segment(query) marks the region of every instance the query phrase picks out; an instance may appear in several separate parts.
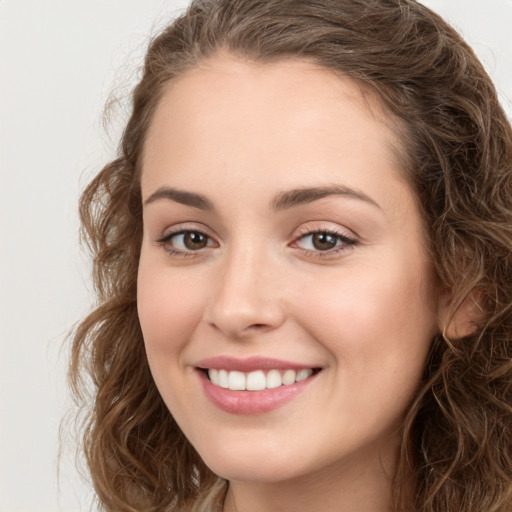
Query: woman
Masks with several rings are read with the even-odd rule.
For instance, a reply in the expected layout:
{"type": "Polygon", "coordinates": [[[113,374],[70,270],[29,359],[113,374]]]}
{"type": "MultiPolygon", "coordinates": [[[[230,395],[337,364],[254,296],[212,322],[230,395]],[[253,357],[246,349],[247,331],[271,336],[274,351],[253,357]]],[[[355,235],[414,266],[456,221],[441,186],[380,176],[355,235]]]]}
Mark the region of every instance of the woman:
{"type": "Polygon", "coordinates": [[[512,508],[512,308],[511,261],[512,233],[512,132],[488,77],[470,49],[444,21],[414,0],[329,0],[318,3],[302,0],[199,0],[150,44],[118,158],[106,166],[83,193],[81,207],[83,226],[94,255],[99,306],[76,330],[70,374],[75,394],[85,398],[84,377],[93,380],[92,406],[83,445],[99,501],[104,510],[341,511],[506,511],[512,508]]]}

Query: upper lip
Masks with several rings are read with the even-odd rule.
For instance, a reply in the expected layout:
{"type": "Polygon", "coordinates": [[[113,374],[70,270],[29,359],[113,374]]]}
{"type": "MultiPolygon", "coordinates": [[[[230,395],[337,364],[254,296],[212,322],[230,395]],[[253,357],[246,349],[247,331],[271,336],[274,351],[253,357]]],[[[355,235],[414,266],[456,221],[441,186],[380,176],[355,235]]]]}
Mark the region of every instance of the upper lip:
{"type": "Polygon", "coordinates": [[[233,371],[249,372],[259,370],[268,370],[273,369],[284,370],[291,369],[296,370],[312,368],[319,368],[315,365],[305,364],[277,359],[256,356],[245,358],[237,358],[230,356],[217,356],[204,359],[198,362],[196,366],[201,369],[213,369],[233,371]]]}

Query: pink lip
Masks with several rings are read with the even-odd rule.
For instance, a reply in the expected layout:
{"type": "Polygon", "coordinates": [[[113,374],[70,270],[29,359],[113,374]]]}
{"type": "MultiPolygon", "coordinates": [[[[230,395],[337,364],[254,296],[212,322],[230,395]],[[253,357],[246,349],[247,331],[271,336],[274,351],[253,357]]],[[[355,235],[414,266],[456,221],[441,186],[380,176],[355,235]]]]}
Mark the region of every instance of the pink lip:
{"type": "Polygon", "coordinates": [[[240,359],[229,356],[217,356],[200,361],[196,366],[202,369],[224,369],[228,371],[234,371],[249,372],[257,370],[268,370],[272,369],[285,370],[289,369],[298,370],[302,369],[313,368],[313,366],[296,363],[277,359],[260,357],[252,357],[240,359]]]}
{"type": "Polygon", "coordinates": [[[313,368],[310,366],[273,359],[254,357],[240,360],[232,357],[220,356],[203,360],[197,365],[199,369],[198,374],[206,396],[217,407],[227,413],[242,415],[256,415],[272,411],[286,404],[305,390],[318,374],[314,374],[305,380],[286,386],[258,391],[234,391],[214,385],[202,370],[207,369],[222,369],[230,371],[237,371],[248,372],[257,370],[276,369],[284,370],[289,369],[299,370],[305,368],[313,368]]]}

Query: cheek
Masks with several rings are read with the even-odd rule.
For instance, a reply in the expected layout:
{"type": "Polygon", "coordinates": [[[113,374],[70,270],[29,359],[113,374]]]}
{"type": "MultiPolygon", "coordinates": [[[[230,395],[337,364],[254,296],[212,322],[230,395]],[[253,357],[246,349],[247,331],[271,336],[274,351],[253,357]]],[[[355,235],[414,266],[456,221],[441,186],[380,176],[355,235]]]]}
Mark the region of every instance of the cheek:
{"type": "Polygon", "coordinates": [[[137,298],[139,319],[150,364],[157,358],[179,354],[191,336],[193,331],[201,319],[201,305],[204,301],[202,288],[196,285],[187,277],[186,273],[173,271],[173,269],[164,269],[148,264],[142,258],[139,268],[137,298]]]}
{"type": "Polygon", "coordinates": [[[360,375],[362,380],[368,378],[369,370],[381,375],[393,375],[399,372],[421,372],[432,340],[437,330],[435,310],[430,289],[423,276],[427,275],[425,270],[404,272],[408,264],[399,265],[356,269],[348,269],[343,277],[317,280],[316,285],[309,288],[307,300],[303,304],[303,310],[296,315],[303,318],[305,328],[331,352],[337,365],[344,367],[346,371],[360,375]]]}
{"type": "Polygon", "coordinates": [[[187,410],[186,404],[194,400],[190,388],[183,386],[182,377],[184,366],[184,355],[189,342],[194,337],[194,331],[201,319],[201,305],[204,301],[202,288],[185,276],[186,272],[164,267],[144,259],[143,254],[139,265],[137,299],[139,319],[142,331],[149,366],[155,383],[163,399],[176,421],[183,420],[181,413],[187,410]]]}
{"type": "Polygon", "coordinates": [[[435,316],[429,306],[429,297],[416,276],[387,268],[387,272],[350,272],[340,286],[318,282],[319,286],[308,293],[308,303],[298,315],[309,322],[302,326],[330,352],[331,363],[329,369],[332,376],[331,395],[335,416],[342,419],[351,410],[350,418],[358,418],[358,422],[346,425],[355,437],[362,435],[356,425],[366,424],[369,437],[381,431],[393,432],[413,399],[423,374],[425,362],[435,331],[435,316]]]}

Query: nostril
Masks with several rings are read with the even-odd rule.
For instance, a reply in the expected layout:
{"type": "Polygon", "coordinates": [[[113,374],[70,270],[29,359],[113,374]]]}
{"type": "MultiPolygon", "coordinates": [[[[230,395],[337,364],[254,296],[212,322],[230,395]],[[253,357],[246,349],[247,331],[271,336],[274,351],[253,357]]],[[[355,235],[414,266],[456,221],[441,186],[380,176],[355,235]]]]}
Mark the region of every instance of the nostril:
{"type": "Polygon", "coordinates": [[[213,300],[204,313],[204,320],[208,325],[234,339],[266,332],[279,327],[283,323],[285,316],[278,301],[272,300],[272,301],[256,299],[253,301],[245,301],[233,296],[229,297],[225,296],[218,299],[213,300]]]}
{"type": "Polygon", "coordinates": [[[244,330],[246,333],[255,332],[253,331],[259,332],[263,332],[272,329],[272,326],[268,324],[262,323],[254,323],[245,328],[244,330]]]}

